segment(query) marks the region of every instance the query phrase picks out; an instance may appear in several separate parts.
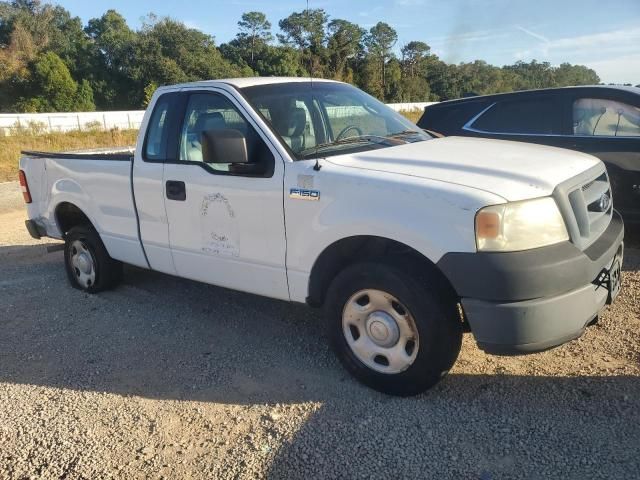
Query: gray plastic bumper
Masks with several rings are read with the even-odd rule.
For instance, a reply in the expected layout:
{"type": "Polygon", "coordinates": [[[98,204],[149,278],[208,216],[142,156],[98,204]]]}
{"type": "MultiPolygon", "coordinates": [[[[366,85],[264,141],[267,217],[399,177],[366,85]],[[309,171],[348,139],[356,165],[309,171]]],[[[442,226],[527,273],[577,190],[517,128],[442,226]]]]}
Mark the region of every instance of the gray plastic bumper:
{"type": "Polygon", "coordinates": [[[610,225],[597,241],[585,251],[581,251],[568,242],[524,252],[473,254],[454,253],[445,255],[438,265],[448,278],[460,297],[465,314],[479,347],[489,353],[502,354],[514,354],[539,351],[559,345],[580,336],[586,327],[604,307],[609,296],[609,290],[597,279],[610,268],[616,255],[622,255],[624,227],[620,217],[616,212],[610,225]]]}
{"type": "Polygon", "coordinates": [[[40,239],[47,235],[46,230],[43,226],[39,225],[36,221],[32,220],[26,220],[25,225],[30,235],[35,239],[40,239]]]}
{"type": "Polygon", "coordinates": [[[586,327],[598,314],[606,304],[608,293],[606,288],[590,284],[579,289],[558,296],[511,303],[497,303],[467,298],[462,300],[463,307],[478,345],[484,351],[495,354],[514,354],[541,351],[561,344],[580,336],[586,327]]]}

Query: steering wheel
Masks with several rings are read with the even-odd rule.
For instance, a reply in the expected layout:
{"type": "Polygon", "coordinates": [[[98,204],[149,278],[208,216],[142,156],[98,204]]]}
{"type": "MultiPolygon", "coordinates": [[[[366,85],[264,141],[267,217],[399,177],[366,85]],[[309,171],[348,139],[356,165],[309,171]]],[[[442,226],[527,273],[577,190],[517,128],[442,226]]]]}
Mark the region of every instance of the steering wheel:
{"type": "Polygon", "coordinates": [[[340,140],[345,137],[345,134],[351,130],[353,130],[357,132],[358,136],[362,136],[363,134],[362,130],[357,126],[355,125],[349,125],[342,129],[336,137],[335,140],[336,141],[340,140]]]}

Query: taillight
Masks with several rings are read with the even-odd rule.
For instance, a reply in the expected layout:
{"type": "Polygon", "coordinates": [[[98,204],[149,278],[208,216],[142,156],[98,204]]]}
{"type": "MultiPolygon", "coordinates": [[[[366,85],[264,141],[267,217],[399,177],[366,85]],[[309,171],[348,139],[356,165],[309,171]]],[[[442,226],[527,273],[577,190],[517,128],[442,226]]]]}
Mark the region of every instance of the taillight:
{"type": "Polygon", "coordinates": [[[30,194],[26,176],[23,170],[19,170],[19,181],[21,188],[24,200],[27,204],[32,203],[32,198],[30,194]]]}

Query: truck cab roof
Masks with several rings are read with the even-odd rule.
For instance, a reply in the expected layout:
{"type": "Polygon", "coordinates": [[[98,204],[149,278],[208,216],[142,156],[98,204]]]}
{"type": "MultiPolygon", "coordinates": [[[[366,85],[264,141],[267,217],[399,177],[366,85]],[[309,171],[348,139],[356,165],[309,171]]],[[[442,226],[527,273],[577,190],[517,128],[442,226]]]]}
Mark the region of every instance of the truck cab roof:
{"type": "Polygon", "coordinates": [[[311,81],[315,82],[344,83],[339,81],[318,78],[304,77],[244,77],[242,78],[234,78],[210,80],[184,83],[161,88],[169,88],[173,89],[185,87],[213,87],[222,84],[231,85],[238,88],[252,87],[254,86],[275,84],[290,83],[302,83],[311,81]]]}

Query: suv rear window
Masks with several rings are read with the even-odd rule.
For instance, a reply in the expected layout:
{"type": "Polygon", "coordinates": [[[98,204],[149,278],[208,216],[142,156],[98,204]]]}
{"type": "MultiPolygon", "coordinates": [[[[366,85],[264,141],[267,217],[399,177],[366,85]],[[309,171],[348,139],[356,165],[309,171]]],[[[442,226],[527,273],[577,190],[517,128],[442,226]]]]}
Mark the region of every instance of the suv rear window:
{"type": "Polygon", "coordinates": [[[617,101],[606,99],[583,98],[576,100],[573,104],[573,135],[588,136],[640,136],[640,108],[617,101]]]}
{"type": "Polygon", "coordinates": [[[562,110],[560,104],[549,98],[535,98],[535,99],[503,101],[497,102],[477,119],[471,126],[474,129],[490,133],[548,134],[562,134],[562,110]]]}

